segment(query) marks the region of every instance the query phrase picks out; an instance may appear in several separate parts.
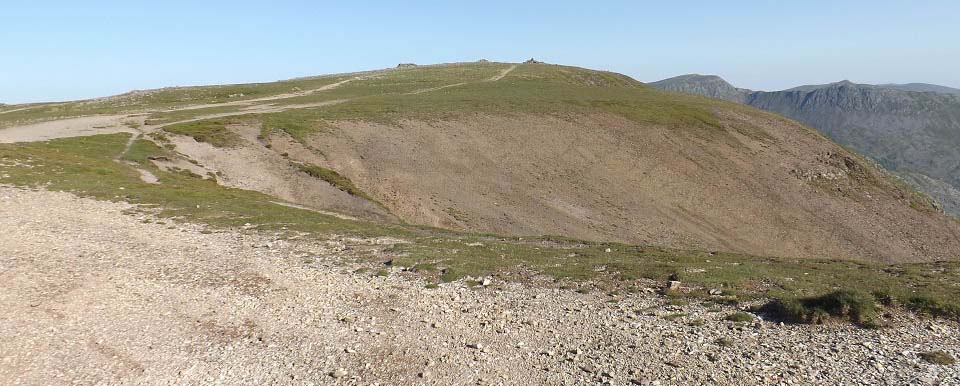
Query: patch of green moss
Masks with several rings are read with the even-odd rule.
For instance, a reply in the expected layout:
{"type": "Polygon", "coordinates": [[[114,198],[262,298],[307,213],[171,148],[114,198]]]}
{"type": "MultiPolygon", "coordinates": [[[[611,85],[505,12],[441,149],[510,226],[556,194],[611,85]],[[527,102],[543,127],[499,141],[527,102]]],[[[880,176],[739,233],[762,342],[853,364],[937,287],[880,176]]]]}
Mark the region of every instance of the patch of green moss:
{"type": "Polygon", "coordinates": [[[164,127],[164,131],[171,133],[183,135],[191,137],[198,142],[208,143],[216,147],[228,148],[239,145],[242,141],[239,135],[229,130],[226,126],[233,122],[223,119],[212,119],[176,124],[164,127]]]}
{"type": "Polygon", "coordinates": [[[351,195],[359,197],[376,202],[373,198],[354,185],[350,179],[332,170],[321,167],[316,165],[304,163],[294,163],[299,170],[311,176],[322,180],[339,189],[351,195]]]}

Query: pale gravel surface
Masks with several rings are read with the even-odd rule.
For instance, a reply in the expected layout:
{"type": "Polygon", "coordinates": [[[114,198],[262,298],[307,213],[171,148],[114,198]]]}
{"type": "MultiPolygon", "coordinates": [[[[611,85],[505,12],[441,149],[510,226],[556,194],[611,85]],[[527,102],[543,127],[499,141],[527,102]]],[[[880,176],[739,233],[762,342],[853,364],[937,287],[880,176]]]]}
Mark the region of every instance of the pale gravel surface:
{"type": "Polygon", "coordinates": [[[658,295],[630,295],[608,303],[609,297],[531,285],[507,284],[495,278],[490,286],[474,290],[455,282],[430,290],[410,273],[394,269],[388,278],[354,273],[356,257],[376,265],[390,257],[382,252],[393,240],[278,240],[274,235],[245,230],[209,233],[195,225],[157,221],[147,214],[122,214],[130,205],[77,198],[71,194],[0,187],[0,384],[341,384],[346,385],[457,384],[692,384],[959,384],[960,367],[930,365],[918,359],[917,351],[939,349],[960,355],[960,330],[956,323],[900,316],[891,328],[875,331],[843,326],[782,326],[768,322],[740,326],[720,320],[733,309],[712,313],[700,306],[666,306],[658,295]],[[662,316],[682,311],[692,316],[669,320],[662,316]],[[723,348],[715,342],[723,336],[734,344],[723,348]],[[705,319],[703,326],[687,325],[693,319],[705,319]]]}
{"type": "Polygon", "coordinates": [[[122,132],[136,133],[137,131],[126,126],[124,122],[132,117],[127,115],[100,115],[84,117],[56,120],[0,129],[0,143],[43,141],[58,138],[85,136],[101,134],[110,134],[122,132]]]}

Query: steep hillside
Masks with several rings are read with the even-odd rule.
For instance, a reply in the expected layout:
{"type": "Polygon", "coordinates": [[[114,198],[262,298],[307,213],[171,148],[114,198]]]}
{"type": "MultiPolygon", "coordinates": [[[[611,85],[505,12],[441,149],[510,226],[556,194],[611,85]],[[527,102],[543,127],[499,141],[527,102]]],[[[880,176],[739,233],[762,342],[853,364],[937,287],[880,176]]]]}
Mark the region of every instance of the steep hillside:
{"type": "MultiPolygon", "coordinates": [[[[819,129],[839,143],[868,156],[893,171],[942,203],[945,211],[960,216],[960,208],[957,204],[960,193],[960,97],[948,93],[903,91],[905,89],[950,90],[941,86],[934,88],[916,84],[908,85],[864,85],[844,81],[831,84],[804,86],[776,92],[749,92],[741,102],[762,109],[779,113],[819,129]]],[[[678,91],[713,96],[708,93],[698,92],[697,86],[678,91]]],[[[710,87],[716,82],[712,80],[705,83],[705,87],[710,87]]]]}
{"type": "MultiPolygon", "coordinates": [[[[570,67],[539,64],[475,63],[411,68],[314,78],[309,89],[291,83],[233,87],[263,90],[257,97],[229,101],[206,89],[160,90],[164,97],[160,105],[121,98],[55,107],[42,106],[28,112],[33,123],[95,107],[128,114],[149,113],[114,130],[146,133],[141,147],[153,142],[170,151],[167,157],[150,156],[146,161],[165,170],[207,175],[228,186],[256,190],[314,210],[344,212],[357,217],[389,222],[393,216],[408,223],[475,232],[522,236],[548,234],[583,239],[793,257],[843,258],[889,262],[954,259],[960,248],[960,225],[933,210],[928,201],[887,177],[883,172],[803,125],[755,109],[710,99],[660,91],[622,75],[570,67]],[[184,97],[199,105],[182,108],[184,97]]],[[[156,100],[154,92],[142,92],[138,100],[156,100]]]]}

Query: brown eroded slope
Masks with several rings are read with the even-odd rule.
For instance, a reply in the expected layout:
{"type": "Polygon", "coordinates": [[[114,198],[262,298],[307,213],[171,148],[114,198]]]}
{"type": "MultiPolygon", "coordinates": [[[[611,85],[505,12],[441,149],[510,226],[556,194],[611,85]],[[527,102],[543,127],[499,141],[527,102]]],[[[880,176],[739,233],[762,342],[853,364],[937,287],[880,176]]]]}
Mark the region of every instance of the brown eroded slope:
{"type": "Polygon", "coordinates": [[[318,136],[311,142],[331,157],[335,169],[349,176],[407,222],[500,234],[555,234],[587,239],[616,240],[632,243],[718,249],[766,255],[856,258],[887,261],[950,258],[957,249],[957,225],[941,215],[911,208],[910,193],[884,179],[879,171],[797,124],[773,117],[753,117],[731,113],[723,121],[728,137],[720,143],[662,127],[639,125],[619,117],[603,114],[566,120],[542,116],[505,117],[484,115],[441,122],[406,121],[396,126],[349,122],[339,122],[337,134],[318,136]],[[748,137],[728,128],[735,125],[762,130],[764,137],[748,137]]]}

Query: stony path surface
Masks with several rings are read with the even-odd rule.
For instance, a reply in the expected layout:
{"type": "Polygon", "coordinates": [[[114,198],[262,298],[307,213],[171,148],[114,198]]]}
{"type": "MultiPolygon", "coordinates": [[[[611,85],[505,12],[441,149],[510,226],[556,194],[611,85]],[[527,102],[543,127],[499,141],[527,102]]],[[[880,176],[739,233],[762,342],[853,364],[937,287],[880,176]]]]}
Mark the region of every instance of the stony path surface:
{"type": "Polygon", "coordinates": [[[511,65],[511,66],[503,70],[502,72],[491,78],[487,81],[495,82],[500,80],[507,76],[508,74],[517,68],[517,65],[511,65]]]}
{"type": "Polygon", "coordinates": [[[378,264],[389,257],[381,252],[396,240],[280,240],[273,235],[241,230],[211,233],[195,225],[175,223],[140,214],[123,214],[132,206],[77,198],[71,194],[0,187],[0,385],[92,384],[298,384],[385,385],[412,384],[451,385],[688,384],[959,384],[960,367],[927,364],[918,358],[917,352],[938,349],[960,355],[960,328],[954,323],[901,316],[892,328],[868,331],[847,326],[782,326],[768,322],[739,325],[721,320],[732,308],[713,313],[701,306],[667,306],[657,294],[633,295],[613,299],[607,296],[494,281],[475,290],[456,282],[427,290],[423,282],[395,267],[387,277],[352,272],[362,264],[378,264]],[[667,318],[681,312],[689,316],[667,318]]]}
{"type": "Polygon", "coordinates": [[[0,143],[43,141],[58,138],[97,135],[95,134],[109,134],[121,132],[137,132],[123,123],[131,117],[124,115],[101,115],[57,120],[7,128],[0,128],[0,143]]]}
{"type": "Polygon", "coordinates": [[[232,106],[248,106],[249,109],[254,110],[265,105],[269,105],[260,102],[272,102],[284,99],[310,95],[319,92],[332,90],[354,81],[375,76],[373,73],[369,75],[353,77],[313,89],[302,91],[283,93],[257,98],[218,103],[200,104],[193,105],[164,110],[161,112],[173,112],[217,107],[232,106]]]}
{"type": "Polygon", "coordinates": [[[298,109],[315,108],[329,106],[346,102],[351,99],[340,99],[304,104],[277,105],[273,104],[253,104],[238,111],[203,115],[188,119],[181,120],[155,125],[146,125],[141,129],[145,133],[153,132],[168,126],[197,121],[235,116],[239,116],[253,114],[261,114],[274,113],[298,109]]]}

